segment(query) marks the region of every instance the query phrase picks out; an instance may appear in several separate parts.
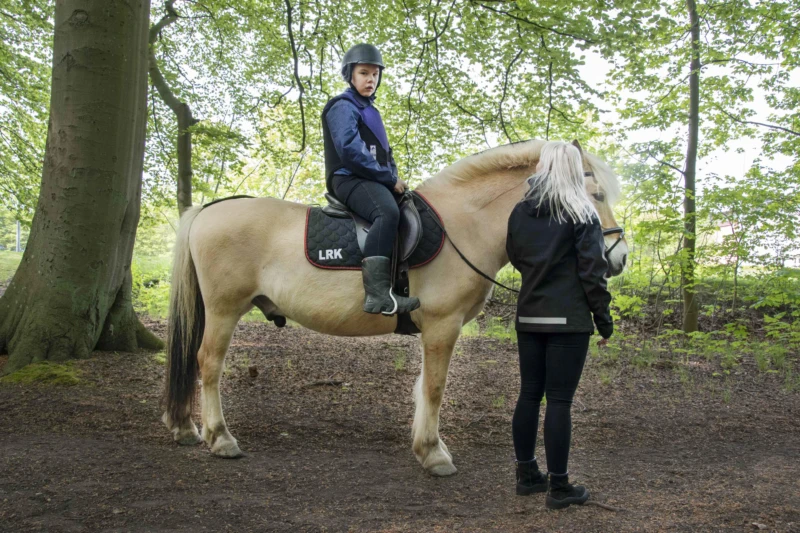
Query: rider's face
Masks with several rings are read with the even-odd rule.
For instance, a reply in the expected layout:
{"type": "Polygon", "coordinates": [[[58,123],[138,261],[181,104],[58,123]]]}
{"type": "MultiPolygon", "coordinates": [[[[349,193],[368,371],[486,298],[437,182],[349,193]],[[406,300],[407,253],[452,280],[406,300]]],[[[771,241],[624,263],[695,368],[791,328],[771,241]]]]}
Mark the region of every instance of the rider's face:
{"type": "Polygon", "coordinates": [[[367,64],[358,64],[354,66],[352,76],[352,83],[359,94],[365,97],[371,96],[376,90],[380,74],[380,69],[377,65],[367,64]]]}

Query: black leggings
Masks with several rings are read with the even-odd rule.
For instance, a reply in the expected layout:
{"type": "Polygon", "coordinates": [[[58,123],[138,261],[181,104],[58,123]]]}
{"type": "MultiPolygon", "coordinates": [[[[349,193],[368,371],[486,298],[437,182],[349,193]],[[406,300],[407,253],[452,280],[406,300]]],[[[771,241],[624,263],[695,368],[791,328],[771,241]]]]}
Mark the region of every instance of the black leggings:
{"type": "Polygon", "coordinates": [[[537,333],[517,332],[521,378],[521,390],[512,421],[512,432],[517,461],[528,461],[533,460],[538,429],[540,402],[546,393],[546,411],[544,425],[544,439],[548,472],[556,474],[566,474],[571,440],[571,404],[581,376],[587,353],[590,333],[537,333]]]}
{"type": "Polygon", "coordinates": [[[393,193],[383,184],[363,178],[334,174],[332,182],[336,197],[362,218],[370,221],[372,225],[365,241],[364,255],[368,257],[377,256],[391,257],[398,228],[399,220],[399,209],[393,193]]]}

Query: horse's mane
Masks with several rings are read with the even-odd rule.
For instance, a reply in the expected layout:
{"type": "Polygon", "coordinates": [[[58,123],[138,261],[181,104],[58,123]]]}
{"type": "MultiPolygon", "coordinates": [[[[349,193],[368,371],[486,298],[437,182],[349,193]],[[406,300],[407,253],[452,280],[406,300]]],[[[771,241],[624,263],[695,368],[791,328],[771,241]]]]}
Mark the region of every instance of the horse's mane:
{"type": "Polygon", "coordinates": [[[531,167],[538,161],[541,148],[546,141],[536,140],[528,140],[488,149],[466,157],[445,168],[427,181],[434,183],[445,181],[457,181],[464,182],[479,178],[500,170],[508,170],[531,167]]]}
{"type": "MultiPolygon", "coordinates": [[[[466,157],[450,165],[422,183],[426,186],[435,186],[439,184],[464,184],[500,171],[527,169],[532,173],[539,158],[542,146],[548,141],[533,139],[491,148],[466,157]]],[[[606,194],[607,200],[611,206],[618,201],[620,194],[620,187],[614,172],[606,163],[596,156],[584,151],[584,156],[594,172],[600,187],[606,194]]]]}

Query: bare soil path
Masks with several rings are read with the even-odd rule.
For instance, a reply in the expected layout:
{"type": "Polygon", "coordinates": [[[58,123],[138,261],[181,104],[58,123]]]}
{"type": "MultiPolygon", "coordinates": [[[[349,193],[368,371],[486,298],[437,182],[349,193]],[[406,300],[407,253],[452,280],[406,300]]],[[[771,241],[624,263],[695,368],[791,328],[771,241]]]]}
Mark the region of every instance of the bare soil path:
{"type": "Polygon", "coordinates": [[[616,512],[593,506],[546,512],[542,495],[524,498],[515,496],[510,425],[518,383],[515,344],[487,338],[462,338],[456,349],[442,413],[442,435],[453,454],[459,474],[446,480],[430,477],[421,469],[410,450],[411,389],[420,368],[420,351],[416,339],[396,336],[347,340],[319,335],[299,327],[279,329],[262,323],[241,323],[231,349],[222,392],[227,421],[247,457],[233,461],[213,458],[204,446],[185,448],[174,445],[158,418],[163,366],[153,354],[94,354],[92,359],[76,362],[82,381],[73,387],[0,384],[0,531],[92,532],[251,531],[800,531],[800,394],[783,392],[779,379],[744,365],[725,382],[699,361],[684,370],[607,365],[598,357],[589,359],[574,409],[574,449],[571,460],[571,476],[591,489],[593,500],[626,510],[616,512]]]}

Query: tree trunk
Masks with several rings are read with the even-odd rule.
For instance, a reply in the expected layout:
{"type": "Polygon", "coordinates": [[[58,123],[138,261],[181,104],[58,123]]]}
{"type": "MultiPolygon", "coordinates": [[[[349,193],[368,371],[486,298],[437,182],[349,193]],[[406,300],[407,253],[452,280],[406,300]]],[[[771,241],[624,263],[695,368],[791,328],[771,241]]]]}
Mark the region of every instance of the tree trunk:
{"type": "Polygon", "coordinates": [[[683,312],[683,331],[687,333],[698,331],[698,304],[696,296],[695,277],[696,260],[695,256],[696,246],[696,206],[695,202],[696,184],[696,168],[698,148],[699,126],[699,76],[700,72],[699,41],[700,35],[699,20],[695,0],[687,0],[687,6],[689,13],[691,25],[691,69],[689,81],[690,86],[689,130],[686,162],[684,175],[685,181],[684,212],[684,250],[682,266],[683,312]]]}
{"type": "Polygon", "coordinates": [[[52,85],[47,141],[40,194],[29,240],[20,265],[0,303],[0,352],[11,355],[4,370],[5,374],[33,362],[85,357],[94,349],[129,351],[142,347],[156,348],[162,344],[139,323],[131,304],[131,260],[139,216],[146,119],[148,0],[123,2],[60,0],[56,3],[52,85]]]}
{"type": "Polygon", "coordinates": [[[152,82],[163,101],[176,115],[178,127],[177,149],[178,167],[177,192],[177,203],[180,215],[192,205],[192,179],[193,175],[192,162],[192,140],[189,128],[198,122],[193,117],[189,105],[179,100],[171,89],[161,73],[154,52],[154,46],[162,29],[177,20],[178,16],[173,7],[174,0],[168,0],[165,4],[166,14],[154,25],[149,29],[149,53],[148,51],[150,77],[152,82]]]}

